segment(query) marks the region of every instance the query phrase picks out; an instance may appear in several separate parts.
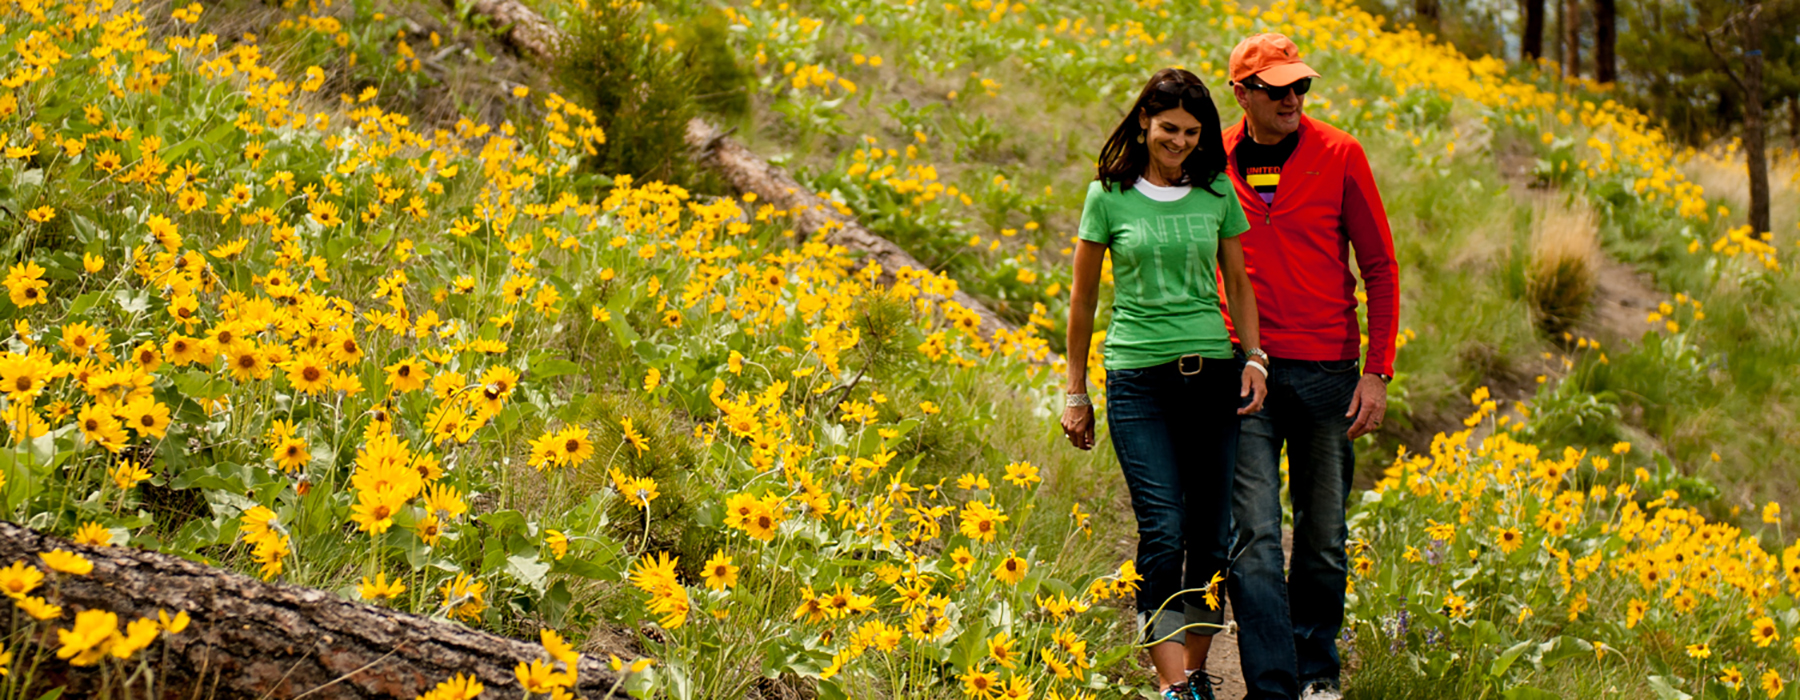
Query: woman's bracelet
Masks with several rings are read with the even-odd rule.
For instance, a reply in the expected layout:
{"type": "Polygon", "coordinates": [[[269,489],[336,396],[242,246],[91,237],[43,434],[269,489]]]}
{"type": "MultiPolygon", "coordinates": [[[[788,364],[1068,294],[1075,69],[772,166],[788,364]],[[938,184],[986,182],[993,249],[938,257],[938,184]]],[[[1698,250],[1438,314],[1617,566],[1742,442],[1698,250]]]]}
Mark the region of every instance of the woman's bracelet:
{"type": "Polygon", "coordinates": [[[1253,367],[1263,374],[1266,379],[1269,375],[1269,371],[1262,363],[1254,359],[1246,360],[1246,367],[1253,367]]]}
{"type": "Polygon", "coordinates": [[[1065,408],[1085,407],[1093,405],[1089,394],[1085,393],[1067,393],[1065,396],[1065,408]]]}

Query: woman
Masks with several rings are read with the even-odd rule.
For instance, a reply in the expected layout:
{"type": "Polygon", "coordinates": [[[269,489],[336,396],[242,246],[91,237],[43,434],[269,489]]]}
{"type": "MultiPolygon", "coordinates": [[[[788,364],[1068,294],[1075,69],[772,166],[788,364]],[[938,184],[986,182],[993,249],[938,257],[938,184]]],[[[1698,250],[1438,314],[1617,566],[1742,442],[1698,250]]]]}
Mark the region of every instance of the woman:
{"type": "Polygon", "coordinates": [[[1091,450],[1095,440],[1094,410],[1087,394],[1086,366],[1103,257],[1111,250],[1116,277],[1110,324],[1103,349],[1110,433],[1128,487],[1139,528],[1138,571],[1143,577],[1137,596],[1138,621],[1166,698],[1213,698],[1210,679],[1203,671],[1213,635],[1221,628],[1224,611],[1207,606],[1198,594],[1169,600],[1178,590],[1202,588],[1227,566],[1231,534],[1231,498],[1240,415],[1257,412],[1266,393],[1267,357],[1259,348],[1257,312],[1238,236],[1249,227],[1229,179],[1216,106],[1199,78],[1184,69],[1162,69],[1152,77],[1102,150],[1098,174],[1087,193],[1076,250],[1067,342],[1068,371],[1063,431],[1074,446],[1091,450]],[[1237,335],[1249,359],[1238,360],[1220,303],[1221,278],[1237,335]]]}

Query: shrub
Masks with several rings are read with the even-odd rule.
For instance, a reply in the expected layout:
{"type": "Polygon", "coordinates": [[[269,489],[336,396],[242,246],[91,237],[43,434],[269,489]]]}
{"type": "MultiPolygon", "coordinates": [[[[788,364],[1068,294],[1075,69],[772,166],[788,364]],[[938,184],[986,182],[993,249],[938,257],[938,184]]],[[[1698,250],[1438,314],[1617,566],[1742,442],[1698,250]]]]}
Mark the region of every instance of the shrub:
{"type": "Polygon", "coordinates": [[[1542,206],[1534,220],[1527,274],[1527,295],[1534,312],[1534,319],[1541,330],[1552,337],[1558,337],[1579,322],[1589,308],[1596,287],[1597,275],[1595,260],[1597,237],[1592,211],[1585,209],[1576,210],[1566,206],[1542,206]]]}
{"type": "Polygon", "coordinates": [[[586,162],[588,170],[608,175],[627,173],[639,178],[686,182],[693,178],[694,168],[684,156],[686,124],[699,110],[696,76],[677,52],[667,50],[652,41],[654,34],[639,5],[600,3],[570,27],[555,68],[557,81],[567,97],[594,111],[608,138],[586,162]]]}

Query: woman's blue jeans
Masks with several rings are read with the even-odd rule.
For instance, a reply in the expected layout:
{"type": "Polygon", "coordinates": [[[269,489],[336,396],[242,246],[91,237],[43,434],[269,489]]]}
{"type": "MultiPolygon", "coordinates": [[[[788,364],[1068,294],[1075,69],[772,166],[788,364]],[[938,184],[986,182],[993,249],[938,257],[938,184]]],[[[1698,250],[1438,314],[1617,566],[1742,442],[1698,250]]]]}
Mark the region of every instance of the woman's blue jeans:
{"type": "Polygon", "coordinates": [[[1264,409],[1244,418],[1233,497],[1239,552],[1229,578],[1244,679],[1251,699],[1294,698],[1301,686],[1320,680],[1336,685],[1341,668],[1336,642],[1343,623],[1346,579],[1346,510],[1354,466],[1354,452],[1347,433],[1352,421],[1345,415],[1360,379],[1357,361],[1294,361],[1274,359],[1264,409]],[[1291,560],[1284,570],[1282,546],[1281,462],[1284,445],[1287,457],[1294,532],[1291,560]]]}
{"type": "MultiPolygon", "coordinates": [[[[1204,587],[1214,574],[1227,569],[1232,527],[1231,493],[1238,438],[1242,362],[1237,359],[1204,359],[1197,374],[1183,375],[1175,362],[1139,369],[1107,371],[1107,414],[1111,439],[1129,489],[1139,531],[1136,565],[1141,577],[1136,601],[1143,641],[1165,640],[1180,643],[1179,628],[1194,623],[1223,624],[1223,609],[1210,609],[1197,592],[1169,601],[1178,591],[1204,587]]],[[[1219,627],[1190,628],[1188,635],[1212,635],[1219,627]]]]}

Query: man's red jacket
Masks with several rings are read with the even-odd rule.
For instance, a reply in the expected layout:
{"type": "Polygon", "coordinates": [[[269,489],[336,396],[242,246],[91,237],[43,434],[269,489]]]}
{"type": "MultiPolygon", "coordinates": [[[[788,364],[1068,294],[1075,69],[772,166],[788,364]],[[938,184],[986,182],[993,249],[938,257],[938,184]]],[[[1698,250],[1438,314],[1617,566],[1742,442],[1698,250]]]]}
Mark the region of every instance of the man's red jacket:
{"type": "Polygon", "coordinates": [[[1223,132],[1229,172],[1251,228],[1240,236],[1258,310],[1261,345],[1271,356],[1283,359],[1329,361],[1357,358],[1360,348],[1355,278],[1348,261],[1351,246],[1366,288],[1369,345],[1363,372],[1392,375],[1399,306],[1398,270],[1388,221],[1363,148],[1354,138],[1340,130],[1302,115],[1297,147],[1283,167],[1273,203],[1267,205],[1239,173],[1234,151],[1245,136],[1242,121],[1223,132]]]}

